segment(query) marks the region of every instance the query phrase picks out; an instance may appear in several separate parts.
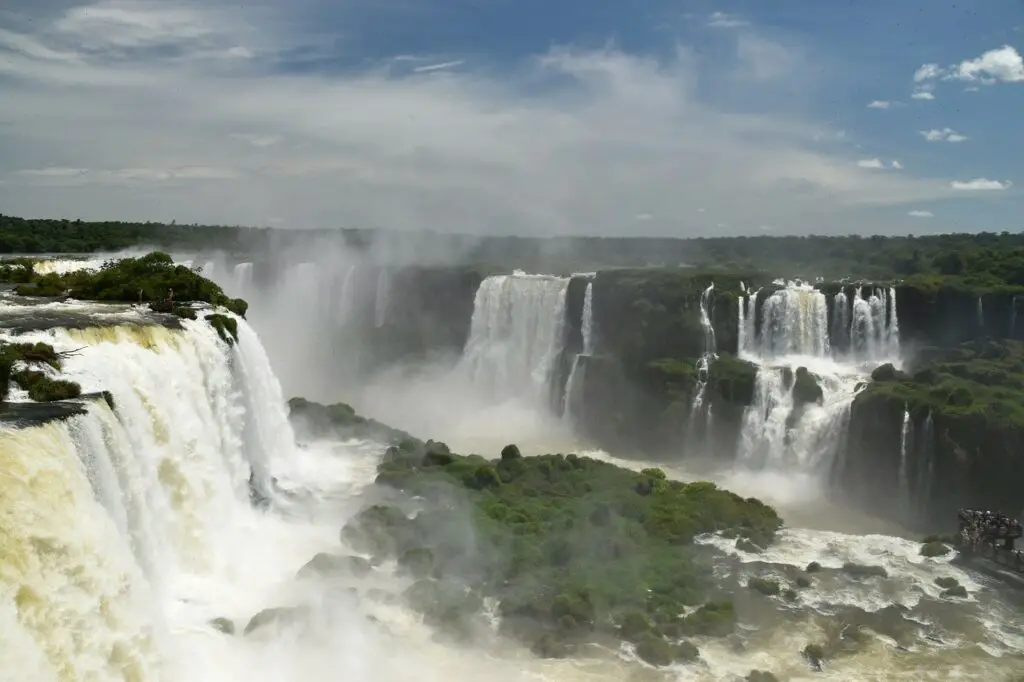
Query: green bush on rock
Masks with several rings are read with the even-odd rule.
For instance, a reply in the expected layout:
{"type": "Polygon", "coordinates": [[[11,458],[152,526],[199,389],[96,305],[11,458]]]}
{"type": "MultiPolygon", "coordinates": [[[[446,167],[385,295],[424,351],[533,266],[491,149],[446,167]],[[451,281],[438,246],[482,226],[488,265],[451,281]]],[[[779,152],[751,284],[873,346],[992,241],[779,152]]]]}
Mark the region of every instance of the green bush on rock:
{"type": "MultiPolygon", "coordinates": [[[[427,604],[431,621],[452,624],[456,634],[465,635],[467,605],[487,596],[498,600],[504,631],[525,641],[538,655],[561,656],[592,637],[613,635],[635,643],[640,657],[655,665],[696,658],[696,649],[680,642],[685,635],[725,636],[732,632],[737,618],[730,602],[708,602],[685,617],[686,607],[701,604],[709,579],[690,543],[699,534],[723,530],[768,547],[782,522],[774,510],[754,499],[745,499],[706,482],[686,484],[668,479],[662,471],[653,468],[639,473],[575,454],[523,457],[514,446],[505,447],[499,460],[453,454],[443,444],[406,439],[389,449],[378,469],[377,483],[401,490],[421,507],[410,515],[396,506],[379,504],[364,509],[343,529],[343,536],[356,549],[382,559],[395,559],[415,577],[430,578],[415,591],[415,604],[427,604]],[[447,584],[473,585],[474,600],[447,593],[447,584]]],[[[354,412],[293,401],[294,408],[312,414],[334,410],[339,421],[358,424],[354,412]]]]}
{"type": "Polygon", "coordinates": [[[11,381],[28,393],[30,399],[37,402],[48,402],[72,399],[81,397],[81,388],[77,383],[61,379],[51,378],[46,372],[30,368],[34,365],[44,365],[58,371],[61,367],[61,356],[50,345],[43,343],[8,343],[0,342],[0,400],[7,401],[11,381]],[[22,368],[15,370],[15,365],[19,362],[23,364],[22,368]]]}

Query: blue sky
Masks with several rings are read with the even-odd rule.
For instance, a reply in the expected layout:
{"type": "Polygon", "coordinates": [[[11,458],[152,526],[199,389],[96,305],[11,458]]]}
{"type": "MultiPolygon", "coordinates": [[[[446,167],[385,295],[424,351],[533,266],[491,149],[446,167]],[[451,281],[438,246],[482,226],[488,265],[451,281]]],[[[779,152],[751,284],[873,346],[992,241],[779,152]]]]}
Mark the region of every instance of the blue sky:
{"type": "Polygon", "coordinates": [[[267,225],[285,227],[373,226],[480,233],[714,236],[742,234],[903,233],[1021,229],[1024,185],[1024,4],[1018,0],[979,0],[971,3],[789,0],[718,2],[538,0],[153,0],[7,0],[0,14],[0,212],[19,215],[267,225]]]}

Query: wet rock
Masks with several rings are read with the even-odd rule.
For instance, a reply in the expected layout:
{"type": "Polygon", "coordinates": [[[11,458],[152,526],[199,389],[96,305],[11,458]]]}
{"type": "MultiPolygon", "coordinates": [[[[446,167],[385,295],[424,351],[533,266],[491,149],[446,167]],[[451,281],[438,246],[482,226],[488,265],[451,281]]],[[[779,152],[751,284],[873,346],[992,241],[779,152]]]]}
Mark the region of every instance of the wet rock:
{"type": "Polygon", "coordinates": [[[636,645],[636,653],[639,658],[648,664],[661,667],[670,665],[677,662],[693,662],[699,658],[699,649],[688,641],[677,644],[671,644],[662,638],[652,634],[646,634],[636,645]]]}
{"type": "Polygon", "coordinates": [[[798,588],[804,589],[808,588],[812,586],[812,581],[810,577],[804,576],[797,576],[795,583],[798,588]]]}
{"type": "Polygon", "coordinates": [[[951,551],[948,545],[939,541],[934,541],[923,544],[920,550],[920,555],[931,558],[946,555],[951,551]]]}
{"type": "Polygon", "coordinates": [[[765,550],[746,538],[738,538],[735,543],[735,547],[739,550],[749,553],[761,553],[765,550]]]}
{"type": "Polygon", "coordinates": [[[812,669],[819,672],[822,671],[823,665],[825,658],[825,652],[824,647],[818,644],[809,644],[803,649],[802,654],[812,669]]]}
{"type": "Polygon", "coordinates": [[[943,576],[935,578],[934,583],[939,587],[945,590],[953,588],[959,586],[959,583],[957,579],[950,576],[943,576]]]}
{"type": "Polygon", "coordinates": [[[771,672],[758,670],[753,670],[744,678],[745,682],[778,682],[778,678],[773,674],[771,672]]]}
{"type": "Polygon", "coordinates": [[[301,578],[320,577],[328,577],[342,575],[351,575],[357,577],[362,577],[369,574],[373,569],[369,560],[359,556],[343,555],[327,553],[322,552],[317,554],[298,571],[297,577],[301,578]]]}
{"type": "Polygon", "coordinates": [[[857,578],[876,577],[887,578],[888,574],[885,568],[881,566],[867,565],[859,564],[851,562],[846,562],[841,569],[846,575],[857,578]]]}
{"type": "Polygon", "coordinates": [[[799,367],[796,371],[793,386],[793,396],[794,402],[800,405],[810,403],[817,404],[821,404],[823,400],[823,391],[814,375],[809,372],[806,367],[799,367]]]}
{"type": "Polygon", "coordinates": [[[781,587],[778,581],[770,579],[756,577],[748,579],[747,586],[751,589],[767,596],[778,596],[781,591],[781,587]]]}
{"type": "Polygon", "coordinates": [[[821,565],[815,561],[811,561],[804,570],[808,573],[813,573],[817,572],[821,570],[821,565]]]}
{"type": "Polygon", "coordinates": [[[968,597],[968,593],[965,587],[959,584],[944,590],[943,589],[942,596],[946,598],[964,598],[968,597]]]}
{"type": "Polygon", "coordinates": [[[308,612],[307,608],[299,606],[291,607],[273,607],[265,609],[259,612],[252,617],[246,626],[243,632],[244,635],[249,635],[265,627],[276,624],[287,625],[293,624],[301,620],[308,612]]]}
{"type": "Polygon", "coordinates": [[[223,617],[220,617],[209,620],[208,624],[215,629],[225,634],[231,636],[236,633],[235,624],[232,620],[223,617]]]}

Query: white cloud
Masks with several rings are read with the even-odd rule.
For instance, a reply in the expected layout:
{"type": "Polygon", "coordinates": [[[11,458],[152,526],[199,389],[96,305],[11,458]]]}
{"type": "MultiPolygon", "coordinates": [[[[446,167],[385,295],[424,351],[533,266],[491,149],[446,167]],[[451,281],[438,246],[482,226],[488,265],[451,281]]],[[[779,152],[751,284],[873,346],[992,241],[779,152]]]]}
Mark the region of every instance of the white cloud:
{"type": "Polygon", "coordinates": [[[943,71],[937,63],[926,63],[917,69],[914,74],[913,79],[915,83],[920,83],[934,79],[942,75],[943,71]]]}
{"type": "Polygon", "coordinates": [[[867,105],[868,108],[881,109],[887,109],[891,107],[891,102],[883,100],[874,100],[867,105]]]}
{"type": "Polygon", "coordinates": [[[944,142],[957,143],[970,139],[962,134],[958,133],[949,127],[941,129],[932,129],[918,132],[928,141],[931,142],[946,141],[944,142]]]}
{"type": "MultiPolygon", "coordinates": [[[[862,209],[913,204],[952,195],[949,179],[878,173],[851,160],[836,130],[794,114],[790,101],[782,111],[745,98],[757,115],[727,108],[698,94],[699,62],[683,47],[672,61],[659,61],[614,50],[554,49],[509,71],[475,68],[396,76],[387,64],[374,63],[357,70],[286,70],[275,68],[278,56],[321,46],[322,35],[299,35],[290,23],[223,0],[204,3],[169,0],[159,3],[106,2],[66,12],[48,23],[43,17],[0,33],[0,78],[4,78],[0,155],[0,200],[5,213],[265,225],[272,216],[286,226],[382,225],[402,229],[430,228],[466,232],[618,234],[635,224],[630,206],[643,206],[649,234],[699,234],[707,228],[694,224],[694,206],[704,207],[732,232],[752,232],[765,223],[796,232],[815,230],[824,221],[843,233],[862,229],[862,209]]],[[[773,66],[769,74],[779,88],[804,86],[803,76],[773,66]]],[[[764,54],[764,43],[746,43],[751,54],[764,54]]],[[[730,76],[719,68],[709,76],[730,76]]]]}
{"type": "Polygon", "coordinates": [[[1005,45],[999,48],[987,51],[980,56],[974,59],[965,60],[949,70],[948,77],[963,80],[979,80],[985,84],[989,84],[999,81],[1008,83],[1013,82],[1024,82],[1024,59],[1014,47],[1005,45]]]}
{"type": "Polygon", "coordinates": [[[994,191],[1005,190],[1012,186],[1011,181],[1004,181],[992,180],[984,178],[979,178],[967,181],[952,181],[950,185],[952,189],[960,191],[994,191]]]}
{"type": "Polygon", "coordinates": [[[415,67],[412,71],[423,73],[421,72],[426,72],[449,69],[464,64],[464,60],[454,60],[415,67]]]}
{"type": "Polygon", "coordinates": [[[885,168],[885,164],[881,160],[877,158],[871,158],[869,159],[863,159],[857,161],[857,166],[861,168],[870,169],[880,169],[885,168]]]}
{"type": "Polygon", "coordinates": [[[735,28],[749,25],[748,22],[738,18],[733,15],[721,12],[713,12],[710,16],[707,22],[708,26],[719,28],[735,28]]]}
{"type": "Polygon", "coordinates": [[[931,211],[914,209],[916,210],[911,210],[906,214],[909,216],[919,218],[930,218],[935,216],[931,211]]]}
{"type": "Polygon", "coordinates": [[[904,168],[902,164],[899,160],[895,159],[891,161],[891,167],[894,169],[900,170],[904,168]]]}
{"type": "Polygon", "coordinates": [[[934,94],[927,90],[915,90],[911,95],[912,98],[918,100],[934,100],[935,98],[934,94]]]}

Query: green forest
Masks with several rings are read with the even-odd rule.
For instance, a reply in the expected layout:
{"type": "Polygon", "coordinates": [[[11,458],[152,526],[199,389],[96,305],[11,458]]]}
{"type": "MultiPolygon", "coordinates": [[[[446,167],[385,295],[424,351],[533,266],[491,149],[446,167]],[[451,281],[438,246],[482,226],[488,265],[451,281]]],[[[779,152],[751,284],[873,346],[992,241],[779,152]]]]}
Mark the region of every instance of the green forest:
{"type": "Polygon", "coordinates": [[[555,273],[623,267],[686,265],[711,270],[739,272],[762,271],[776,276],[822,278],[833,281],[845,278],[883,280],[933,276],[960,278],[976,286],[1024,286],[1024,233],[987,233],[892,237],[876,236],[771,236],[679,239],[624,237],[553,237],[544,239],[517,237],[484,237],[433,232],[400,233],[375,230],[292,230],[242,227],[45,219],[24,219],[0,214],[0,254],[86,253],[115,251],[135,247],[170,249],[218,249],[238,254],[273,251],[307,240],[336,239],[349,248],[361,248],[382,237],[409,245],[422,245],[427,252],[447,253],[461,261],[555,273]]]}

